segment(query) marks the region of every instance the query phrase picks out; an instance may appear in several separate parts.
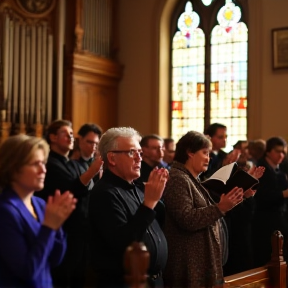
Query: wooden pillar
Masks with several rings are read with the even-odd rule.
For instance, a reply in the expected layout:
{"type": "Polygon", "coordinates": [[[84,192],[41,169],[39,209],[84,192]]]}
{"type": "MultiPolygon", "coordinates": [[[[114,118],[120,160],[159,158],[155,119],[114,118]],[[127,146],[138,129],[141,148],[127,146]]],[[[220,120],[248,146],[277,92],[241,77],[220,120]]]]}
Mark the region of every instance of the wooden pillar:
{"type": "Polygon", "coordinates": [[[275,287],[286,287],[286,272],[287,266],[285,260],[284,262],[283,253],[283,243],[284,241],[283,236],[280,231],[275,231],[272,236],[271,238],[272,246],[272,251],[271,260],[268,264],[268,268],[270,277],[271,284],[275,287]]]}
{"type": "Polygon", "coordinates": [[[130,288],[142,288],[146,287],[147,273],[149,265],[150,256],[145,245],[143,243],[133,242],[126,250],[124,257],[124,265],[126,272],[125,279],[130,288]]]}

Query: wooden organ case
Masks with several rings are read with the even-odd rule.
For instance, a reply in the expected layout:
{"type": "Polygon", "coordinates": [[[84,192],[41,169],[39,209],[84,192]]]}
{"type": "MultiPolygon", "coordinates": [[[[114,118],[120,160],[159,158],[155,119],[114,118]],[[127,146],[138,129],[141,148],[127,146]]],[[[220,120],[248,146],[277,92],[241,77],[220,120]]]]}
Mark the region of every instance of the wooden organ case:
{"type": "Polygon", "coordinates": [[[116,55],[118,47],[116,26],[117,16],[117,0],[72,0],[69,4],[66,22],[67,31],[65,40],[66,44],[65,55],[66,91],[65,95],[64,118],[71,119],[74,127],[74,131],[77,131],[81,125],[88,122],[92,122],[98,124],[105,130],[117,125],[118,85],[122,75],[122,66],[117,63],[116,59],[116,55]]]}
{"type": "Polygon", "coordinates": [[[118,48],[116,26],[116,0],[0,0],[0,140],[4,140],[10,135],[21,133],[34,135],[42,137],[46,128],[53,120],[62,118],[72,121],[75,132],[83,124],[88,122],[98,123],[104,130],[117,125],[117,110],[118,86],[122,73],[122,66],[117,63],[116,56],[118,48]]]}

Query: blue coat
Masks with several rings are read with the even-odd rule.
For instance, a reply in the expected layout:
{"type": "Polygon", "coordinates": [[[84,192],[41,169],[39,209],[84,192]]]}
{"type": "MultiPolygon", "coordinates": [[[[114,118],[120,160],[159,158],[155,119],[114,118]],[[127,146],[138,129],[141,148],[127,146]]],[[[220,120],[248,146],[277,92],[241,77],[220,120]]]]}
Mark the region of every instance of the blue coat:
{"type": "Polygon", "coordinates": [[[0,196],[0,287],[23,287],[36,288],[44,287],[46,288],[53,287],[50,272],[50,268],[60,264],[66,250],[66,241],[62,229],[56,231],[42,225],[45,209],[45,201],[37,197],[32,196],[32,201],[38,220],[35,219],[15,192],[6,189],[0,196]]]}

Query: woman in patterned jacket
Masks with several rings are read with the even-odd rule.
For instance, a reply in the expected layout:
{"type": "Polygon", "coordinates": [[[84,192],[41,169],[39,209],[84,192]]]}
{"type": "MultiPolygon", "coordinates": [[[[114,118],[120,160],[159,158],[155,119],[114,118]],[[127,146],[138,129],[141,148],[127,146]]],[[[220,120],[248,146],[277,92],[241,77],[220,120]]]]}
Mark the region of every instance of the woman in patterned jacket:
{"type": "Polygon", "coordinates": [[[201,184],[198,177],[201,173],[207,170],[209,162],[209,154],[211,147],[211,141],[202,134],[191,130],[179,140],[176,147],[176,151],[174,161],[170,172],[170,176],[164,192],[164,200],[166,208],[166,213],[164,231],[168,244],[168,259],[166,268],[164,274],[165,285],[168,287],[189,287],[193,288],[202,287],[221,287],[224,281],[222,267],[222,258],[226,248],[223,230],[223,221],[221,221],[225,213],[241,202],[243,198],[243,190],[237,187],[233,188],[229,193],[222,195],[218,204],[213,201],[208,192],[201,184]]]}

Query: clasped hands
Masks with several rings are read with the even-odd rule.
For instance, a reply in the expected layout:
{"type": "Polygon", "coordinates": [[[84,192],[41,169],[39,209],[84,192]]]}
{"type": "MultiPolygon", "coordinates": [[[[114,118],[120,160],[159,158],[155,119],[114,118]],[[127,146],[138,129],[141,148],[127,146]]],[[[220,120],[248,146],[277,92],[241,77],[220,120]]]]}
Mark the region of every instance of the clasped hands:
{"type": "Polygon", "coordinates": [[[49,196],[47,201],[44,218],[42,225],[46,226],[54,230],[58,230],[76,207],[77,199],[73,197],[75,196],[73,194],[68,191],[67,191],[62,194],[61,194],[59,190],[56,190],[54,196],[49,196]]]}
{"type": "Polygon", "coordinates": [[[157,203],[161,198],[167,181],[169,177],[169,173],[167,169],[163,168],[161,168],[155,167],[151,172],[149,176],[149,178],[145,185],[144,205],[151,209],[154,209],[157,203]]]}

